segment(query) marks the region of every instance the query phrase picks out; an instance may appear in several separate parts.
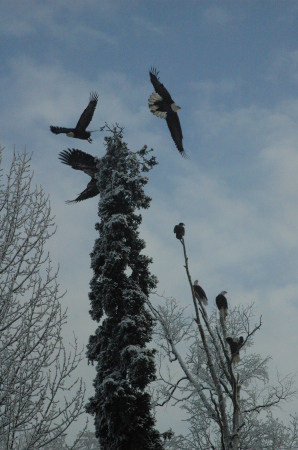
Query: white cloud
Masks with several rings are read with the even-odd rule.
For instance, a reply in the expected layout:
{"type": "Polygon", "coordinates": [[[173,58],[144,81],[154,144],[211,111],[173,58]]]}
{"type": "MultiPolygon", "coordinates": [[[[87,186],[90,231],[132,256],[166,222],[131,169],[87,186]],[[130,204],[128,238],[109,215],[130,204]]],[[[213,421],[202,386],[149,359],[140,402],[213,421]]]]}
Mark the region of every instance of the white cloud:
{"type": "Polygon", "coordinates": [[[298,49],[290,50],[282,46],[273,49],[270,58],[270,64],[268,68],[267,72],[264,77],[269,81],[275,84],[277,89],[283,88],[283,83],[280,81],[285,78],[290,85],[292,84],[297,85],[298,81],[298,49]]]}
{"type": "Polygon", "coordinates": [[[140,16],[132,16],[131,20],[141,32],[146,33],[150,32],[151,33],[158,36],[162,36],[167,33],[167,28],[168,28],[163,22],[163,26],[159,26],[149,20],[144,18],[140,16]]]}
{"type": "Polygon", "coordinates": [[[203,14],[203,18],[204,18],[208,25],[219,25],[224,26],[231,22],[232,20],[232,16],[228,13],[226,9],[218,6],[213,6],[215,7],[210,7],[205,10],[203,14]]]}
{"type": "MultiPolygon", "coordinates": [[[[243,85],[236,80],[224,79],[217,84],[209,81],[184,87],[190,110],[183,109],[180,116],[190,161],[181,158],[172,141],[165,122],[151,116],[146,103],[152,89],[144,68],[144,79],[139,81],[120,70],[74,74],[61,61],[41,63],[27,56],[19,57],[15,54],[10,61],[6,77],[2,78],[2,101],[5,107],[0,109],[2,144],[6,147],[4,160],[7,165],[14,141],[20,151],[26,143],[29,151],[34,150],[32,165],[35,170],[35,181],[51,194],[52,209],[59,229],[49,246],[54,263],[61,261],[61,290],[69,290],[62,303],[69,307],[69,320],[66,331],[67,336],[74,329],[84,343],[95,324],[90,320],[88,294],[91,275],[89,256],[96,236],[94,224],[97,220],[97,198],[72,206],[65,205],[64,201],[75,197],[87,185],[88,177],[59,163],[58,153],[68,147],[75,147],[99,156],[104,152],[102,132],[95,133],[93,144],[50,134],[49,125],[74,126],[88,101],[91,89],[99,92],[99,101],[90,129],[99,128],[105,121],[125,126],[124,137],[131,149],[135,150],[145,144],[154,147],[159,164],[149,175],[148,194],[153,196],[152,207],[145,212],[140,234],[147,242],[146,254],[154,258],[152,272],[160,278],[159,290],[186,303],[190,303],[181,245],[173,233],[174,225],[182,220],[186,225],[186,241],[192,278],[199,278],[212,304],[219,291],[227,289],[230,303],[255,300],[258,313],[263,313],[264,325],[256,340],[256,351],[273,355],[275,364],[285,373],[296,366],[291,357],[297,337],[296,258],[298,249],[297,226],[298,167],[297,136],[298,102],[294,99],[281,101],[270,107],[259,106],[257,101],[247,106],[241,100],[243,85]],[[238,97],[233,105],[226,102],[229,97],[238,97]]],[[[56,37],[63,38],[63,26],[53,23],[52,13],[45,5],[34,12],[24,5],[12,16],[13,32],[23,34],[36,32],[37,23],[47,23],[56,37]]],[[[221,8],[210,8],[205,14],[205,19],[214,24],[226,25],[233,19],[221,8]]],[[[78,31],[96,40],[98,30],[88,29],[83,21],[78,31]]],[[[2,23],[5,32],[5,19],[2,15],[2,23]]],[[[78,10],[80,1],[73,4],[78,10]]],[[[93,390],[89,379],[89,393],[93,390]]],[[[175,86],[175,97],[180,93],[175,86]]],[[[80,371],[85,374],[86,365],[80,371]]]]}
{"type": "Polygon", "coordinates": [[[33,34],[38,35],[42,29],[50,32],[53,37],[57,37],[62,40],[71,40],[78,35],[101,38],[107,42],[114,42],[111,36],[94,29],[90,29],[90,26],[82,25],[82,13],[88,12],[93,10],[96,13],[100,12],[102,18],[112,17],[118,6],[118,2],[108,2],[104,0],[97,1],[93,0],[85,0],[83,4],[80,0],[65,0],[62,2],[54,0],[50,3],[30,1],[26,2],[16,0],[13,4],[9,2],[5,2],[5,7],[3,6],[1,10],[0,23],[0,33],[6,36],[12,36],[17,38],[21,38],[33,34]]]}

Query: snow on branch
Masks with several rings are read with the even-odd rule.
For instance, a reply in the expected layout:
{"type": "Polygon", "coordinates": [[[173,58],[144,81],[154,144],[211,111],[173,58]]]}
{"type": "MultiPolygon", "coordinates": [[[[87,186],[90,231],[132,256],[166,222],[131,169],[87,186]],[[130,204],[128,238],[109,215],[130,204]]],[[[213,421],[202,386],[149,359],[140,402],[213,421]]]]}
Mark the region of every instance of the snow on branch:
{"type": "Polygon", "coordinates": [[[44,193],[41,187],[32,187],[33,175],[30,168],[30,158],[25,151],[22,155],[14,152],[12,164],[5,181],[1,171],[0,192],[0,363],[0,442],[7,448],[27,450],[42,447],[57,440],[84,411],[84,396],[85,388],[81,379],[73,376],[83,356],[75,337],[70,353],[66,350],[62,338],[62,328],[67,319],[66,312],[62,310],[60,302],[63,295],[59,294],[58,285],[58,269],[54,270],[51,259],[45,248],[47,242],[56,230],[48,197],[44,193]]]}
{"type": "Polygon", "coordinates": [[[171,403],[173,407],[177,405],[187,413],[190,433],[186,436],[174,436],[164,447],[169,450],[178,448],[182,450],[199,449],[249,449],[254,450],[266,448],[273,450],[278,448],[293,449],[291,442],[297,443],[298,436],[297,417],[293,418],[290,426],[278,424],[276,434],[272,429],[277,423],[272,414],[272,408],[281,407],[284,402],[295,398],[297,394],[293,375],[279,376],[277,385],[269,385],[268,363],[271,357],[263,358],[252,351],[255,335],[262,327],[262,317],[254,324],[255,309],[254,305],[229,305],[228,314],[221,314],[219,308],[209,311],[195,294],[188,262],[184,235],[179,240],[183,246],[184,266],[190,287],[190,300],[194,308],[192,314],[189,306],[180,306],[178,300],[160,295],[154,291],[147,303],[156,321],[155,332],[155,341],[159,351],[159,377],[154,394],[156,408],[171,403]],[[281,435],[284,440],[284,447],[275,446],[275,442],[281,442],[281,435]],[[227,337],[231,337],[234,347],[227,343],[227,337]],[[233,351],[238,354],[237,362],[233,355],[233,351]],[[237,345],[240,334],[244,338],[237,345]]]}

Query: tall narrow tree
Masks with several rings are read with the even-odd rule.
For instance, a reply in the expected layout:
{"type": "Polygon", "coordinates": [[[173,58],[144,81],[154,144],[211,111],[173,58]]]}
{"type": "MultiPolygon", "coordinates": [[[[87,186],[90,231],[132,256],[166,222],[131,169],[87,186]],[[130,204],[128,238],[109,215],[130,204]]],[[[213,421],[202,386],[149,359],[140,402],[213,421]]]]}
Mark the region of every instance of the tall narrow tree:
{"type": "Polygon", "coordinates": [[[98,186],[100,194],[99,211],[100,222],[96,225],[99,235],[91,255],[91,264],[94,274],[90,284],[91,315],[94,320],[100,323],[94,335],[90,336],[87,354],[89,360],[96,362],[97,373],[94,382],[95,393],[87,405],[87,411],[95,416],[96,433],[102,450],[138,450],[155,450],[163,448],[159,433],[154,427],[155,420],[152,415],[150,397],[146,389],[147,385],[155,379],[154,350],[146,347],[152,337],[152,317],[145,307],[145,303],[150,290],[155,287],[157,280],[149,271],[150,258],[141,253],[145,246],[144,240],[140,239],[138,230],[142,217],[134,211],[143,208],[148,209],[151,200],[143,191],[149,179],[140,172],[147,172],[156,164],[155,157],[148,158],[146,147],[134,154],[122,140],[122,129],[117,127],[112,130],[112,136],[105,139],[107,148],[106,155],[98,161],[98,186]]]}

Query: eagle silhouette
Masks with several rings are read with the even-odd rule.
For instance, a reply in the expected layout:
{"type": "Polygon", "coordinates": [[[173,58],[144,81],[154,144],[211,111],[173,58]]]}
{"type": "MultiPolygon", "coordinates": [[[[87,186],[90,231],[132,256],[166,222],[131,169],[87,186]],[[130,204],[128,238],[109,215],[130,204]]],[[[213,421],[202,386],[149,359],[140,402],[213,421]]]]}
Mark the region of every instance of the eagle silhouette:
{"type": "Polygon", "coordinates": [[[184,150],[182,142],[183,138],[182,131],[177,111],[182,108],[176,104],[172,98],[170,94],[165,87],[159,80],[158,75],[159,73],[156,69],[152,68],[149,72],[151,82],[155,90],[155,92],[150,97],[148,101],[149,108],[152,113],[158,117],[166,119],[167,124],[173,140],[178,150],[183,157],[187,157],[185,150],[184,150]]]}
{"type": "Polygon", "coordinates": [[[227,295],[227,291],[222,291],[216,298],[216,304],[219,311],[222,316],[225,317],[228,315],[228,305],[227,300],[225,296],[226,293],[227,295]]]}
{"type": "Polygon", "coordinates": [[[50,126],[50,130],[55,134],[59,134],[64,133],[69,137],[76,138],[84,140],[89,140],[87,141],[92,144],[91,133],[99,130],[87,131],[86,129],[90,123],[92,119],[98,100],[98,94],[95,92],[91,92],[90,97],[89,103],[88,105],[81,115],[79,120],[75,128],[68,128],[62,127],[50,126]]]}
{"type": "Polygon", "coordinates": [[[180,223],[177,225],[175,225],[174,230],[175,235],[176,233],[176,238],[180,240],[182,239],[185,234],[185,230],[184,226],[185,227],[184,223],[180,223]]]}
{"type": "Polygon", "coordinates": [[[202,287],[198,284],[198,280],[195,280],[194,285],[194,290],[196,298],[201,301],[203,305],[207,306],[208,304],[208,300],[205,292],[202,287]]]}
{"type": "Polygon", "coordinates": [[[237,363],[241,360],[240,359],[239,351],[243,344],[244,340],[243,336],[239,336],[241,337],[234,339],[230,337],[227,337],[226,340],[228,342],[230,349],[232,357],[232,361],[233,363],[237,363]]]}
{"type": "Polygon", "coordinates": [[[66,201],[66,203],[76,203],[93,197],[99,194],[99,191],[97,185],[96,174],[98,171],[95,157],[89,154],[77,149],[69,149],[61,151],[58,158],[62,161],[61,162],[72,167],[73,169],[82,171],[89,175],[92,178],[88,184],[86,189],[80,193],[76,199],[70,201],[66,201]]]}

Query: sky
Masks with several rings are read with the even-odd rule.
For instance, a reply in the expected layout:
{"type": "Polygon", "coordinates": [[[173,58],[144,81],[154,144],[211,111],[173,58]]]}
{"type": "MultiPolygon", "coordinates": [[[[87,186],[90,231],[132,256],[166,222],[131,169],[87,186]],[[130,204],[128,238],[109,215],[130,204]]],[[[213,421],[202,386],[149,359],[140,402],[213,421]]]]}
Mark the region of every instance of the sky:
{"type": "MultiPolygon", "coordinates": [[[[181,245],[173,233],[174,224],[184,222],[186,230],[185,239],[193,281],[197,278],[207,294],[211,311],[217,294],[226,289],[229,305],[255,302],[257,323],[261,314],[263,324],[255,339],[254,352],[272,356],[270,371],[273,381],[277,370],[283,374],[297,372],[296,343],[298,339],[298,90],[298,5],[296,1],[274,2],[270,0],[227,1],[129,0],[54,0],[47,2],[1,0],[0,31],[0,142],[4,148],[3,169],[10,167],[14,146],[20,153],[26,148],[32,155],[33,181],[48,193],[58,229],[48,246],[54,265],[60,264],[60,289],[68,292],[61,302],[68,311],[68,322],[64,331],[66,340],[71,341],[73,329],[83,347],[96,327],[89,314],[90,253],[97,235],[94,226],[98,219],[97,213],[98,197],[73,205],[66,205],[65,200],[73,200],[87,185],[89,177],[60,163],[58,153],[66,148],[77,148],[99,157],[104,154],[104,132],[93,133],[93,143],[52,134],[48,126],[74,126],[88,102],[90,91],[98,91],[99,101],[89,129],[98,129],[106,123],[124,126],[124,140],[134,152],[145,144],[152,148],[159,164],[150,173],[146,192],[152,199],[150,210],[144,211],[140,234],[147,244],[146,253],[153,258],[152,271],[159,279],[158,292],[177,298],[183,306],[191,303],[181,245]],[[179,115],[188,159],[183,159],[175,147],[164,120],[153,116],[148,109],[148,99],[153,90],[149,77],[151,65],[159,70],[160,79],[181,109],[179,115]]],[[[171,426],[177,433],[185,431],[186,425],[177,409],[168,407],[158,414],[157,426],[162,432],[171,426]]],[[[92,382],[96,371],[83,360],[79,370],[87,385],[87,397],[93,394],[92,382]]],[[[292,402],[284,407],[285,413],[296,411],[292,402]]]]}

